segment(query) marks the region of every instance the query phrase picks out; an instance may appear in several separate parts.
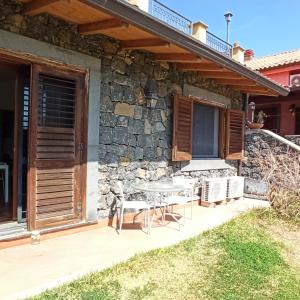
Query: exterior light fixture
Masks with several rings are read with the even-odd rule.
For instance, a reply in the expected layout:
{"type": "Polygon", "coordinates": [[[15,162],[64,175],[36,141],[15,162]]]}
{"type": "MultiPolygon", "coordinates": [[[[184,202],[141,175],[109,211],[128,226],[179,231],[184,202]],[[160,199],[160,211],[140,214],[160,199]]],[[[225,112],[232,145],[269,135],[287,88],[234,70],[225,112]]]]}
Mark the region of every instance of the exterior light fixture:
{"type": "Polygon", "coordinates": [[[254,118],[254,114],[256,106],[255,102],[250,102],[249,104],[249,108],[251,111],[251,121],[253,124],[254,118]]]}
{"type": "Polygon", "coordinates": [[[224,14],[225,20],[227,24],[227,31],[226,40],[229,45],[229,23],[231,22],[233,15],[231,12],[228,12],[224,14]]]}
{"type": "Polygon", "coordinates": [[[144,88],[144,93],[146,100],[147,98],[147,104],[148,102],[150,107],[156,106],[155,105],[155,104],[158,99],[157,90],[158,92],[158,87],[157,82],[153,79],[148,79],[144,88]]]}
{"type": "Polygon", "coordinates": [[[289,107],[289,111],[294,117],[296,108],[295,104],[291,104],[289,107]]]}

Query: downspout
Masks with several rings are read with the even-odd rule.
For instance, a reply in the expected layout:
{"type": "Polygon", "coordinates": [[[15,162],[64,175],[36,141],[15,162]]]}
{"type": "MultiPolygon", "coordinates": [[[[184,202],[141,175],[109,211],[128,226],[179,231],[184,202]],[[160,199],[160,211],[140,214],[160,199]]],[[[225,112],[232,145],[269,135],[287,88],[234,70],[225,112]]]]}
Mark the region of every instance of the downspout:
{"type": "MultiPolygon", "coordinates": [[[[248,93],[246,94],[242,94],[242,111],[244,111],[245,115],[245,122],[244,126],[246,127],[247,126],[248,116],[248,109],[249,95],[248,93]]],[[[238,163],[238,168],[237,173],[238,171],[238,176],[241,176],[242,172],[242,160],[239,160],[238,163]]],[[[245,152],[246,143],[244,143],[244,150],[245,152]]]]}

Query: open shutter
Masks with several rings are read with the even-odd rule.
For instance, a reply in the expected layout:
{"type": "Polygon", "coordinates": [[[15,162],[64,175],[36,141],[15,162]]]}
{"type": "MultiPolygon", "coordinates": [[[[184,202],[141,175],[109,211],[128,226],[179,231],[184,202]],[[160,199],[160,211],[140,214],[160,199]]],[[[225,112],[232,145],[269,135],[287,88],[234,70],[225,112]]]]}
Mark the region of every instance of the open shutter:
{"type": "Polygon", "coordinates": [[[174,99],[173,122],[173,140],[172,161],[186,161],[192,159],[192,139],[193,117],[193,102],[191,99],[179,96],[175,96],[174,99]]]}
{"type": "Polygon", "coordinates": [[[231,160],[240,160],[244,158],[244,134],[245,120],[244,122],[245,117],[243,111],[228,109],[226,115],[226,159],[231,160]]]}
{"type": "Polygon", "coordinates": [[[82,174],[81,170],[82,156],[82,113],[83,109],[81,106],[83,102],[82,76],[56,71],[43,67],[34,65],[32,80],[32,100],[31,107],[32,115],[30,121],[30,152],[29,163],[30,167],[29,182],[30,224],[30,229],[40,229],[75,223],[81,221],[82,197],[82,174]]]}

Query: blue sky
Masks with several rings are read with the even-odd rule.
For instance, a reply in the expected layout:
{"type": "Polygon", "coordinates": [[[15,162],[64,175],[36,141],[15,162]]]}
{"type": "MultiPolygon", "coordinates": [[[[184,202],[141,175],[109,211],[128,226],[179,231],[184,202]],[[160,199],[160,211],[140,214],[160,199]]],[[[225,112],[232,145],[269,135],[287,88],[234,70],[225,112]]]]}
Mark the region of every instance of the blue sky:
{"type": "Polygon", "coordinates": [[[202,21],[209,26],[209,31],[226,40],[226,25],[223,14],[229,10],[234,14],[230,27],[230,43],[238,41],[243,48],[248,49],[253,49],[256,57],[267,55],[292,49],[300,48],[300,39],[298,31],[298,23],[300,11],[300,4],[299,0],[253,0],[249,1],[241,0],[159,0],[164,4],[180,13],[193,21],[202,21]]]}

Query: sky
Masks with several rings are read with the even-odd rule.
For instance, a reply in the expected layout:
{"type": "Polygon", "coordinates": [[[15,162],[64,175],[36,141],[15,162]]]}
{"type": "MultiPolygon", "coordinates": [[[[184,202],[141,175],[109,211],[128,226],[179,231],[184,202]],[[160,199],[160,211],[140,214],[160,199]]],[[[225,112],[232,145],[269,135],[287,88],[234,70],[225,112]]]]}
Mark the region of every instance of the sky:
{"type": "Polygon", "coordinates": [[[300,13],[300,0],[232,0],[159,0],[164,4],[173,9],[194,22],[201,21],[209,26],[208,30],[222,39],[226,40],[226,23],[224,17],[225,12],[229,11],[234,15],[230,24],[230,43],[238,42],[244,49],[254,49],[255,57],[259,57],[289,50],[300,48],[300,36],[298,28],[300,13]]]}

